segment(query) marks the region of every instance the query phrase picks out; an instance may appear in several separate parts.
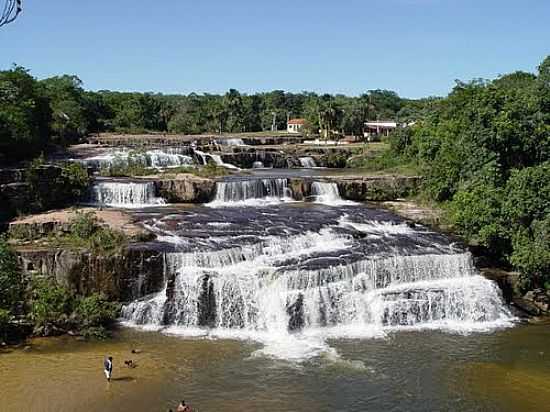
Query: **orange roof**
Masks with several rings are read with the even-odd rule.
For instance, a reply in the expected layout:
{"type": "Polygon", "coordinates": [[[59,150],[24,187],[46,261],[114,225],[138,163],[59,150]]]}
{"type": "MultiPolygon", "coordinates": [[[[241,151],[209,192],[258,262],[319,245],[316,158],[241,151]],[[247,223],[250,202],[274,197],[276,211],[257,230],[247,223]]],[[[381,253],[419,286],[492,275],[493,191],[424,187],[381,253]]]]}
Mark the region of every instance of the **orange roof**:
{"type": "Polygon", "coordinates": [[[297,119],[290,119],[288,122],[288,124],[292,124],[303,125],[305,124],[305,119],[299,118],[297,119]]]}

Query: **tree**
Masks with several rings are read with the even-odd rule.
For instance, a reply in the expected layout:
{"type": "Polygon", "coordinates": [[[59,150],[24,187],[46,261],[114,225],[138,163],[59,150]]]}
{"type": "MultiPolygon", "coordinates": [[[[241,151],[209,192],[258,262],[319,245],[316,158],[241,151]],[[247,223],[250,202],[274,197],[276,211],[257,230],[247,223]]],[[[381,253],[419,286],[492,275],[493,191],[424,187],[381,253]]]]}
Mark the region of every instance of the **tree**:
{"type": "Polygon", "coordinates": [[[10,70],[0,72],[0,153],[5,155],[7,159],[21,159],[35,156],[45,149],[49,142],[49,125],[51,118],[51,111],[48,100],[43,94],[38,82],[23,67],[15,66],[10,70]]]}
{"type": "Polygon", "coordinates": [[[58,137],[63,142],[73,142],[84,136],[88,133],[93,122],[91,117],[94,113],[89,111],[89,108],[82,85],[82,81],[76,76],[64,75],[50,78],[40,81],[40,85],[43,87],[44,93],[48,98],[52,112],[51,129],[53,135],[58,137]]]}

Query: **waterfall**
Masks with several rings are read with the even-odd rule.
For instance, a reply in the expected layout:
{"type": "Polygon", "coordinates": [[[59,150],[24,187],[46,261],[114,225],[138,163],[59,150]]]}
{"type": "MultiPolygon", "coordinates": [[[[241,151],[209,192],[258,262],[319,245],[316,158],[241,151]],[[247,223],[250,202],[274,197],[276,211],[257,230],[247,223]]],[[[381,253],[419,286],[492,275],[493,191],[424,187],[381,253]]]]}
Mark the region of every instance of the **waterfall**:
{"type": "Polygon", "coordinates": [[[315,160],[311,157],[300,157],[299,160],[302,168],[312,168],[316,167],[316,165],[315,160]]]}
{"type": "Polygon", "coordinates": [[[123,167],[133,164],[138,164],[146,167],[159,168],[170,168],[182,166],[192,166],[194,163],[192,158],[184,153],[186,149],[176,148],[160,149],[150,150],[142,152],[118,151],[111,153],[87,158],[79,161],[80,163],[98,169],[104,168],[123,167]]]}
{"type": "Polygon", "coordinates": [[[314,257],[353,247],[353,238],[326,228],[319,233],[308,232],[302,235],[286,237],[271,237],[255,244],[207,252],[169,253],[167,261],[172,278],[163,291],[152,297],[129,304],[123,309],[123,317],[135,324],[175,326],[186,328],[204,327],[284,335],[293,330],[312,333],[321,328],[339,328],[357,332],[366,328],[384,330],[407,327],[429,328],[436,327],[458,327],[464,329],[504,322],[510,319],[510,314],[504,306],[497,286],[477,273],[469,253],[433,254],[406,256],[373,256],[351,263],[342,262],[316,268],[314,257]],[[306,262],[302,268],[284,264],[290,260],[306,262]]]}
{"type": "Polygon", "coordinates": [[[340,196],[338,187],[336,183],[328,182],[313,182],[311,188],[311,192],[314,197],[316,203],[320,203],[328,205],[336,206],[347,205],[353,205],[356,203],[349,201],[343,200],[340,196]]]}
{"type": "Polygon", "coordinates": [[[283,178],[267,179],[249,179],[225,181],[216,183],[216,194],[214,200],[208,205],[213,206],[237,206],[250,205],[250,206],[284,202],[287,201],[292,201],[292,192],[288,185],[287,179],[283,178]]]}
{"type": "Polygon", "coordinates": [[[243,139],[239,138],[229,138],[225,139],[221,139],[216,141],[219,145],[226,146],[245,146],[243,139]]]}
{"type": "Polygon", "coordinates": [[[212,154],[210,155],[212,159],[217,166],[224,167],[228,169],[236,170],[240,170],[237,166],[227,163],[223,162],[223,161],[220,155],[216,155],[212,154]]]}
{"type": "Polygon", "coordinates": [[[208,158],[211,158],[214,164],[218,166],[227,168],[228,169],[236,170],[240,170],[237,166],[227,163],[223,162],[223,161],[220,155],[212,154],[203,152],[195,149],[194,152],[201,160],[203,165],[207,165],[208,163],[208,158]]]}
{"type": "Polygon", "coordinates": [[[160,205],[165,203],[163,199],[156,196],[155,186],[153,182],[122,182],[103,181],[96,182],[92,185],[90,193],[90,203],[95,205],[128,208],[137,208],[155,205],[160,205]]]}
{"type": "MultiPolygon", "coordinates": [[[[272,208],[272,215],[265,209],[249,216],[271,215],[260,222],[257,218],[239,233],[233,221],[221,222],[220,214],[240,220],[247,211],[217,210],[206,209],[213,220],[189,222],[189,227],[207,226],[217,233],[210,238],[195,239],[192,233],[180,243],[180,250],[166,253],[164,289],[156,294],[144,297],[123,307],[122,316],[128,324],[164,329],[168,333],[188,335],[207,334],[211,336],[254,339],[264,343],[261,353],[284,358],[304,359],[330,350],[325,338],[382,336],[404,329],[440,329],[462,333],[510,325],[513,320],[495,283],[480,276],[473,264],[471,255],[439,235],[419,227],[411,228],[402,222],[359,219],[361,209],[352,215],[344,213],[314,231],[289,231],[310,222],[299,216],[300,222],[293,222],[282,207],[272,208]],[[270,235],[252,236],[248,230],[272,221],[270,235]]],[[[243,200],[246,196],[265,194],[267,185],[281,192],[286,187],[282,182],[257,180],[224,182],[218,195],[226,202],[243,200]]]]}

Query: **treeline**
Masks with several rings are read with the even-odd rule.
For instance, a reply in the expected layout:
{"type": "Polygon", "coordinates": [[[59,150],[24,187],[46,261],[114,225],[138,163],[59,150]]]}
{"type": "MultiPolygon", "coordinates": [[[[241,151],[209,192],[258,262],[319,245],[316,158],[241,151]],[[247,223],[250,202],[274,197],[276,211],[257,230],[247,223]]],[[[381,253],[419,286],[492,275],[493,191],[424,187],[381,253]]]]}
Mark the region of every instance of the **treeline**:
{"type": "Polygon", "coordinates": [[[231,132],[257,132],[271,130],[286,130],[286,118],[306,118],[309,132],[316,133],[320,128],[348,135],[362,135],[364,122],[373,119],[398,119],[405,121],[421,118],[437,105],[438,99],[432,98],[416,100],[403,99],[394,92],[385,90],[371,90],[358,97],[309,93],[290,93],[280,90],[250,95],[242,94],[233,88],[223,95],[206,94],[172,95],[103,91],[95,92],[83,90],[81,79],[75,76],[66,75],[40,80],[35,79],[25,68],[15,66],[12,70],[0,71],[0,153],[7,158],[28,158],[40,153],[50,143],[72,143],[91,133],[106,132],[125,132],[129,133],[162,132],[193,134],[231,132]]]}
{"type": "Polygon", "coordinates": [[[474,81],[467,83],[458,83],[448,97],[442,100],[426,118],[415,126],[395,133],[390,139],[392,156],[401,158],[403,162],[416,162],[426,177],[425,193],[428,198],[443,203],[455,228],[473,244],[477,244],[496,259],[513,266],[524,274],[527,287],[550,287],[550,55],[539,65],[537,74],[518,72],[503,76],[493,81],[474,81]]]}

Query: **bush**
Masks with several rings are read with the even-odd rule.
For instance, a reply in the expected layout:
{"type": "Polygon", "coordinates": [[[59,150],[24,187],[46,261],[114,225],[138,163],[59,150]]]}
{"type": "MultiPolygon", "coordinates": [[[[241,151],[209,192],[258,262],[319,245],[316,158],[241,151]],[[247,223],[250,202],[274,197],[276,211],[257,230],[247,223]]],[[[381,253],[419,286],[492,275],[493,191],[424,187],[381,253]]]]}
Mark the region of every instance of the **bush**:
{"type": "Polygon", "coordinates": [[[79,238],[83,239],[90,238],[100,227],[99,222],[94,212],[90,211],[86,212],[76,211],[74,216],[70,219],[70,230],[71,234],[79,238]]]}
{"type": "Polygon", "coordinates": [[[66,289],[47,280],[43,279],[36,279],[32,285],[32,295],[30,303],[30,309],[29,318],[34,323],[35,333],[46,335],[51,334],[50,330],[66,330],[69,326],[69,315],[72,310],[72,300],[70,295],[66,289]]]}
{"type": "Polygon", "coordinates": [[[75,247],[86,248],[97,254],[104,253],[113,253],[118,251],[126,244],[128,239],[124,233],[102,226],[100,222],[93,211],[86,212],[76,211],[74,217],[70,220],[69,225],[70,230],[68,234],[54,237],[52,241],[56,243],[64,244],[68,244],[75,247]]]}
{"type": "Polygon", "coordinates": [[[35,280],[32,286],[32,294],[29,317],[34,324],[34,333],[42,335],[47,335],[63,333],[72,330],[76,330],[85,337],[103,338],[107,336],[107,327],[117,318],[120,308],[119,304],[107,301],[103,296],[96,294],[85,297],[75,297],[65,288],[45,279],[35,280]]]}
{"type": "Polygon", "coordinates": [[[89,179],[87,171],[82,165],[75,163],[68,164],[60,168],[47,165],[43,156],[40,156],[32,161],[26,172],[25,180],[29,185],[33,200],[27,211],[41,211],[59,207],[63,207],[72,203],[83,197],[87,191],[89,183],[89,179]]]}
{"type": "Polygon", "coordinates": [[[76,303],[75,313],[75,317],[78,323],[80,332],[83,336],[87,337],[104,338],[107,334],[107,327],[116,319],[120,311],[120,304],[109,302],[102,296],[98,294],[94,294],[90,296],[78,299],[76,303]]]}
{"type": "Polygon", "coordinates": [[[10,248],[5,239],[0,238],[0,308],[9,312],[21,298],[23,289],[22,284],[22,277],[18,267],[17,258],[14,252],[10,248]]]}

